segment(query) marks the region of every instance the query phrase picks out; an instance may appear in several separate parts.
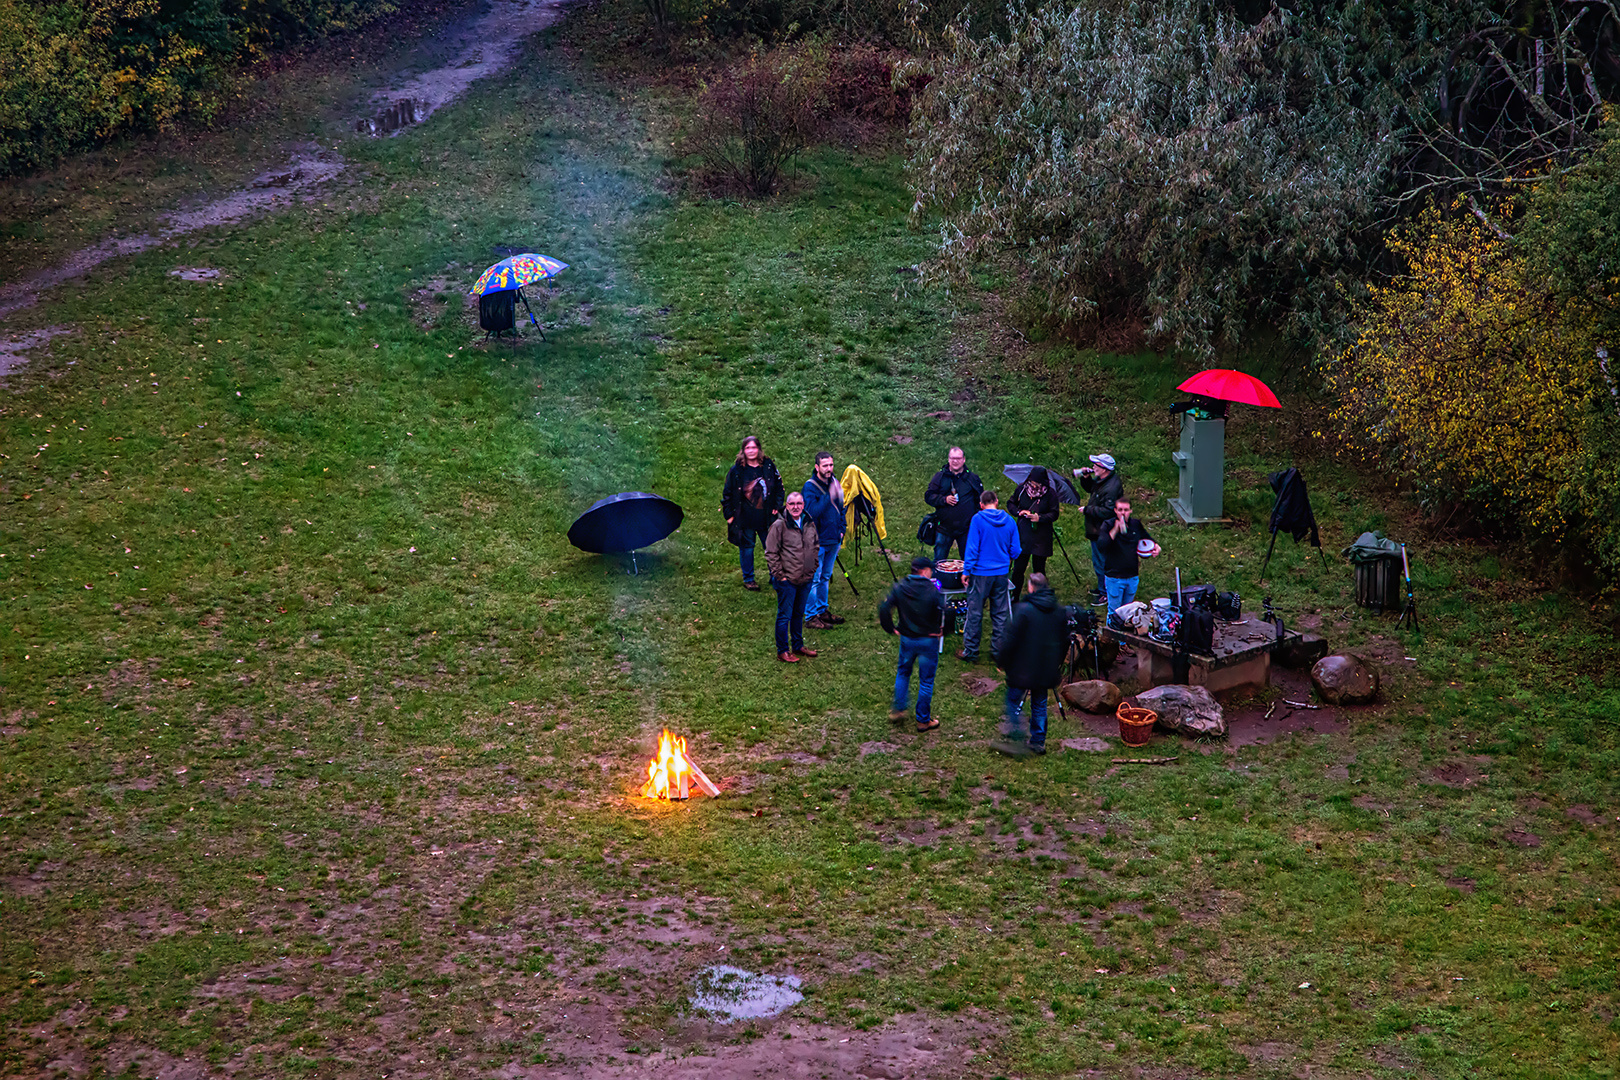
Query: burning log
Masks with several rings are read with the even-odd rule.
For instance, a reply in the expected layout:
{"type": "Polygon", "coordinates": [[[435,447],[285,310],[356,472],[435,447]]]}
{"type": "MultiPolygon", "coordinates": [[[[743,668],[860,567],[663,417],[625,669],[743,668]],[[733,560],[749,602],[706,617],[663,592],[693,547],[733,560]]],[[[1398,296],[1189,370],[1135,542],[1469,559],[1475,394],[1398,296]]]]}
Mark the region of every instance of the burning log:
{"type": "Polygon", "coordinates": [[[665,728],[661,736],[657,753],[647,766],[648,778],[641,791],[644,797],[680,801],[688,800],[693,784],[702,792],[711,797],[719,796],[719,789],[686,754],[686,739],[674,735],[665,728]]]}

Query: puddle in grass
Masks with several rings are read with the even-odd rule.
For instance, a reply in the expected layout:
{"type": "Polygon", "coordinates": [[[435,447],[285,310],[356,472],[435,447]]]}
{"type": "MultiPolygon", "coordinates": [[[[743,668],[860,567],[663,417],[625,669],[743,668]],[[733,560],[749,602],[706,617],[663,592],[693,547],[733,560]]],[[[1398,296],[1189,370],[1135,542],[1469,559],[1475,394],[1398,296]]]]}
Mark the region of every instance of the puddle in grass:
{"type": "Polygon", "coordinates": [[[800,981],[796,976],[759,974],[726,965],[715,965],[701,971],[695,982],[696,989],[691,999],[693,1006],[710,1014],[723,1023],[739,1019],[757,1019],[775,1016],[803,1000],[800,981]]]}

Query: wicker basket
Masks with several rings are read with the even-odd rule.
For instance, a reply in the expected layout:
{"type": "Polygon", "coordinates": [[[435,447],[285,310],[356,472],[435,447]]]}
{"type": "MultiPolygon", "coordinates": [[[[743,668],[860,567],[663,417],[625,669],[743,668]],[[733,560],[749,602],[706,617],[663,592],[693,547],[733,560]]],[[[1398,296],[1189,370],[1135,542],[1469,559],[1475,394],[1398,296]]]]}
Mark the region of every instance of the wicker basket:
{"type": "Polygon", "coordinates": [[[1157,714],[1152,710],[1122,702],[1118,707],[1117,714],[1122,739],[1128,746],[1141,746],[1149,741],[1153,727],[1157,719],[1157,714]]]}

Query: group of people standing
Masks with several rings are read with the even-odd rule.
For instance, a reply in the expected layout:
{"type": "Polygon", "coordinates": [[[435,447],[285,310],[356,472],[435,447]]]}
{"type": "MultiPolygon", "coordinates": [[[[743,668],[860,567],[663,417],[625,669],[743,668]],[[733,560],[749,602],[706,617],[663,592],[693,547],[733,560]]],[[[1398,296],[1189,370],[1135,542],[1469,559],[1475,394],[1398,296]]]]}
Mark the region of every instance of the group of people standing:
{"type": "MultiPolygon", "coordinates": [[[[931,699],[944,633],[944,595],[934,575],[955,547],[960,554],[967,609],[959,660],[978,661],[985,610],[991,617],[991,655],[1007,675],[1006,737],[992,747],[1015,756],[1044,753],[1047,693],[1057,687],[1068,642],[1067,616],[1045,574],[1061,506],[1058,482],[1044,467],[1033,467],[1001,510],[999,494],[968,469],[964,450],[952,446],[944,467],[931,478],[923,500],[934,510],[934,555],[913,558],[910,574],[893,588],[878,610],[883,629],[901,639],[891,720],[904,722],[914,669],[919,680],[915,718],[918,731],[937,729],[931,699]],[[1019,718],[1025,695],[1033,696],[1027,730],[1019,718]]],[[[818,452],[803,488],[789,492],[757,437],[747,435],[726,478],[721,504],[731,542],[738,547],[744,588],[756,591],[755,549],[762,535],[770,581],[777,596],[775,646],[778,661],[790,663],[818,655],[803,640],[803,628],[829,629],[847,621],[829,608],[830,585],[846,530],[845,501],[830,452],[818,452]]],[[[1096,581],[1090,600],[1110,611],[1135,598],[1141,558],[1158,554],[1158,546],[1133,516],[1113,456],[1099,452],[1073,474],[1089,497],[1082,510],[1096,581]]]]}

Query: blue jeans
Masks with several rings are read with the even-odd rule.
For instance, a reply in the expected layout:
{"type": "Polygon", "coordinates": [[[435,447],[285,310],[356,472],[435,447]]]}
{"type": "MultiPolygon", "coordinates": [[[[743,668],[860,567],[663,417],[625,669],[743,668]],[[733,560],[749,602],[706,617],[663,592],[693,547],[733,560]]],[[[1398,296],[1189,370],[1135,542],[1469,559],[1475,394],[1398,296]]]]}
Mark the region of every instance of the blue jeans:
{"type": "Polygon", "coordinates": [[[1128,579],[1110,578],[1105,578],[1106,609],[1108,614],[1112,614],[1117,608],[1133,601],[1136,595],[1139,583],[1139,577],[1133,577],[1128,579]]]}
{"type": "Polygon", "coordinates": [[[1007,574],[990,576],[972,575],[968,591],[968,602],[962,652],[969,657],[976,657],[979,651],[984,609],[989,606],[992,627],[991,644],[992,656],[999,654],[1011,617],[1007,574]]]}
{"type": "Polygon", "coordinates": [[[737,529],[739,538],[745,542],[739,546],[739,563],[744,581],[748,583],[755,583],[755,569],[754,558],[757,539],[757,533],[755,529],[739,525],[737,529]]]}
{"type": "Polygon", "coordinates": [[[919,724],[925,724],[931,719],[931,701],[942,639],[937,637],[911,637],[901,636],[892,709],[898,712],[906,709],[909,701],[911,671],[916,664],[919,682],[915,718],[919,724]]]}
{"type": "Polygon", "coordinates": [[[1006,734],[1009,740],[1017,742],[1025,741],[1025,732],[1020,720],[1022,700],[1026,693],[1030,694],[1033,700],[1028,723],[1028,742],[1033,746],[1044,746],[1046,738],[1048,706],[1047,691],[1043,690],[1028,691],[1010,686],[1006,689],[1006,734]]]}
{"type": "Polygon", "coordinates": [[[830,582],[836,566],[836,561],[841,546],[836,544],[831,546],[820,546],[818,564],[811,586],[806,617],[813,618],[827,611],[829,606],[830,582]]]}
{"type": "Polygon", "coordinates": [[[809,583],[797,584],[772,578],[772,583],[777,595],[778,604],[775,631],[776,650],[778,654],[802,648],[804,644],[802,634],[806,603],[811,587],[809,583]]]}
{"type": "Polygon", "coordinates": [[[959,554],[965,557],[965,537],[948,537],[941,532],[937,536],[934,546],[933,557],[936,563],[948,557],[954,543],[959,554]]]}
{"type": "Polygon", "coordinates": [[[1092,539],[1091,544],[1092,565],[1097,581],[1097,592],[1106,593],[1104,565],[1104,561],[1096,541],[1092,539]]]}

